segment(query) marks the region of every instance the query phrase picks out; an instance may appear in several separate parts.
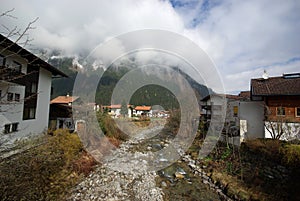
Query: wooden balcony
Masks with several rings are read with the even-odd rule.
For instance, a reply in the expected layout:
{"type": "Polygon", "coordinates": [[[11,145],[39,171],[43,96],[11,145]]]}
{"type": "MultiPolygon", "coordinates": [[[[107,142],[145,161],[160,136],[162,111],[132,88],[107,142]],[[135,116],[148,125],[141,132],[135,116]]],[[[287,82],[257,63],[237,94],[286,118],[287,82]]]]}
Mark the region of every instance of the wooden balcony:
{"type": "Polygon", "coordinates": [[[0,81],[13,82],[13,83],[22,84],[20,81],[20,78],[24,77],[26,75],[19,70],[15,70],[17,69],[10,68],[6,66],[0,66],[0,81]]]}

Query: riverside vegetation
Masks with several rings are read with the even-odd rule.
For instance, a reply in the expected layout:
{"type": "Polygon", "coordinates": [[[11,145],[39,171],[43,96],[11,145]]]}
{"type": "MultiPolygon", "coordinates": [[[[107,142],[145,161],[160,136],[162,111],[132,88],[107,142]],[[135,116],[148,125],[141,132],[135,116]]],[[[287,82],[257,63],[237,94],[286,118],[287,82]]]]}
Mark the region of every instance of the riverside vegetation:
{"type": "MultiPolygon", "coordinates": [[[[71,188],[92,171],[96,167],[97,163],[84,149],[79,137],[76,133],[71,133],[67,130],[60,129],[50,133],[41,135],[37,138],[27,140],[24,142],[17,142],[15,150],[29,145],[31,148],[19,153],[0,160],[0,200],[65,200],[71,188]]],[[[109,139],[114,145],[119,146],[120,142],[125,139],[121,132],[117,128],[110,117],[104,114],[98,116],[101,127],[109,139]]]]}
{"type": "MultiPolygon", "coordinates": [[[[149,187],[159,187],[155,191],[158,199],[162,195],[165,200],[203,200],[208,199],[208,194],[212,200],[220,198],[207,188],[213,188],[234,200],[295,200],[299,199],[298,189],[300,188],[300,143],[295,141],[290,143],[273,140],[259,139],[245,142],[239,148],[223,143],[219,143],[212,152],[204,160],[199,160],[197,155],[203,141],[205,131],[201,130],[197,135],[192,145],[179,161],[161,172],[145,175],[151,179],[155,177],[156,184],[152,182],[149,187]],[[176,177],[175,173],[179,170],[183,175],[176,177]],[[203,183],[211,182],[206,188],[203,183]],[[202,176],[198,177],[199,171],[202,176]]],[[[87,181],[94,181],[94,177],[97,173],[108,174],[102,165],[97,163],[84,149],[76,133],[70,133],[65,130],[57,130],[51,135],[43,135],[37,140],[32,141],[33,148],[0,161],[0,200],[64,200],[70,197],[70,192],[77,188],[79,183],[86,186],[86,177],[91,178],[87,181]]],[[[168,140],[152,139],[151,143],[155,142],[157,144],[145,144],[128,141],[126,137],[117,127],[112,119],[106,113],[98,113],[99,124],[110,141],[118,147],[124,144],[120,151],[115,153],[122,154],[123,147],[132,148],[134,152],[143,148],[159,149],[167,145],[168,140]]],[[[180,122],[180,114],[173,112],[163,131],[163,135],[171,136],[176,133],[180,122]]],[[[120,176],[120,180],[129,178],[130,174],[115,174],[113,171],[111,176],[107,175],[107,179],[120,176]]],[[[147,192],[134,187],[133,192],[140,192],[140,196],[147,192]]],[[[145,121],[135,123],[143,127],[149,124],[145,121]]],[[[86,187],[79,185],[82,196],[86,187]]],[[[111,186],[108,179],[103,185],[111,186]]],[[[124,192],[119,192],[125,197],[124,192]]],[[[141,185],[140,181],[134,181],[141,185]]],[[[100,176],[96,181],[105,175],[100,176]]]]}

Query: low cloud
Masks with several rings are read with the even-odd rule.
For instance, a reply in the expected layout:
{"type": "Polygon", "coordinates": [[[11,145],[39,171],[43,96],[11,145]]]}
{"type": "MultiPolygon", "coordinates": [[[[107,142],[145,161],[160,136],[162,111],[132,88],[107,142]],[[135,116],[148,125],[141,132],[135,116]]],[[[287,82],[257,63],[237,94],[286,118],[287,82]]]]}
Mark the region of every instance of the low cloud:
{"type": "MultiPolygon", "coordinates": [[[[208,53],[215,63],[224,81],[225,87],[228,92],[249,89],[250,78],[260,76],[265,67],[271,76],[290,72],[299,71],[294,64],[283,62],[300,56],[300,19],[300,3],[296,1],[287,1],[283,3],[279,0],[271,1],[254,0],[250,1],[236,1],[232,0],[226,1],[202,1],[190,0],[186,1],[172,0],[125,0],[99,1],[95,0],[89,1],[60,1],[56,0],[47,2],[35,0],[22,1],[11,0],[1,4],[1,10],[8,10],[14,7],[17,20],[0,19],[2,24],[9,25],[13,24],[23,27],[30,21],[39,16],[39,21],[35,24],[36,29],[31,31],[30,35],[34,38],[33,44],[38,47],[58,50],[67,55],[81,55],[86,52],[90,52],[97,46],[109,38],[133,31],[144,29],[163,29],[181,34],[192,40],[208,53]]],[[[122,53],[125,49],[122,44],[116,42],[114,46],[105,53],[108,58],[122,53]]],[[[159,42],[163,44],[165,40],[159,42]]]]}

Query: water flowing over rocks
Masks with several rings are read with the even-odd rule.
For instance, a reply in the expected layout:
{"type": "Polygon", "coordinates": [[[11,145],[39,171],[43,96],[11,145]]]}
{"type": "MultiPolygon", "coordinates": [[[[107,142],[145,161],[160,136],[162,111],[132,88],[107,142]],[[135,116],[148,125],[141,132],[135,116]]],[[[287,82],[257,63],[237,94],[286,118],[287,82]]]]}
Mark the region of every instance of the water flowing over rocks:
{"type": "MultiPolygon", "coordinates": [[[[178,147],[174,147],[174,151],[180,157],[177,162],[166,168],[162,168],[160,171],[151,170],[150,166],[169,163],[169,157],[165,155],[154,155],[155,151],[171,146],[171,135],[164,133],[162,136],[158,135],[150,139],[148,134],[162,129],[161,126],[143,131],[122,144],[118,149],[112,151],[111,155],[104,160],[102,165],[99,167],[75,188],[69,200],[125,200],[158,201],[166,199],[169,200],[168,196],[164,195],[164,191],[173,194],[174,187],[178,186],[179,191],[185,191],[186,186],[195,193],[196,200],[232,200],[224,194],[221,188],[214,184],[212,180],[206,174],[189,155],[185,154],[185,151],[178,147]]],[[[174,200],[183,200],[180,195],[174,200]]]]}
{"type": "MultiPolygon", "coordinates": [[[[148,132],[142,132],[139,136],[123,143],[119,148],[113,151],[109,157],[105,160],[103,164],[99,167],[77,186],[68,200],[107,200],[111,201],[118,200],[125,200],[158,201],[163,200],[163,193],[161,189],[156,186],[155,178],[157,175],[155,171],[148,171],[148,167],[147,160],[143,160],[143,157],[149,157],[147,153],[136,152],[132,153],[128,150],[133,146],[140,142],[148,132]]],[[[154,132],[150,128],[149,132],[154,132]]]]}

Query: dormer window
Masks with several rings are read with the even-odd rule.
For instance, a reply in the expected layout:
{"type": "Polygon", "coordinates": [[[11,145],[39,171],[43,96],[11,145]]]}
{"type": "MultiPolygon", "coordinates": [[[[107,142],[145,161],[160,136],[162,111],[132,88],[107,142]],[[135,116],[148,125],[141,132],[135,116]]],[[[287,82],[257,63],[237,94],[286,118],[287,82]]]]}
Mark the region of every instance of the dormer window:
{"type": "Polygon", "coordinates": [[[11,68],[16,71],[19,72],[21,72],[22,65],[18,62],[14,61],[13,60],[12,67],[11,68]]]}

